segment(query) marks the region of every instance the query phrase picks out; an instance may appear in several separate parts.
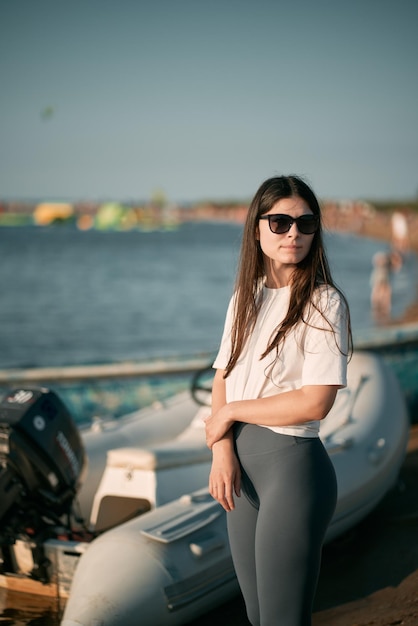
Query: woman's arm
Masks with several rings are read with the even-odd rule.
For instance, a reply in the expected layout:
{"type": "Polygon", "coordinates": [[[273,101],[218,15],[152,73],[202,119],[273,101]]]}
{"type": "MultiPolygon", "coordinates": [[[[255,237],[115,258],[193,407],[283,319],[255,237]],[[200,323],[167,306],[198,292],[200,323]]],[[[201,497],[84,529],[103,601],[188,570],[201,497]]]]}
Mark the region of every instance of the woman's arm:
{"type": "Polygon", "coordinates": [[[210,448],[225,435],[236,421],[252,424],[262,424],[266,426],[287,426],[301,424],[310,421],[322,420],[328,413],[333,405],[339,386],[335,385],[309,385],[298,389],[267,397],[250,400],[235,401],[222,406],[206,420],[206,441],[210,448]]]}
{"type": "MultiPolygon", "coordinates": [[[[209,490],[211,494],[223,507],[227,511],[234,509],[234,492],[238,497],[240,494],[240,483],[241,475],[238,460],[234,451],[232,429],[226,430],[222,437],[212,444],[212,466],[209,478],[209,490]]],[[[212,390],[212,413],[217,414],[226,404],[226,395],[225,382],[222,370],[217,370],[214,379],[212,390]]]]}

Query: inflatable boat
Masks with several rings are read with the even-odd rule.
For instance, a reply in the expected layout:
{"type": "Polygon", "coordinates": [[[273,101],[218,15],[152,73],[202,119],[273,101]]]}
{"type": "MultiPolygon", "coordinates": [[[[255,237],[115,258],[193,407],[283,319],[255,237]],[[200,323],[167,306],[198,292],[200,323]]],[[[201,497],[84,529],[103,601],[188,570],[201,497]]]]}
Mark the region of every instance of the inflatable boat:
{"type": "MultiPolygon", "coordinates": [[[[77,429],[61,401],[47,390],[21,389],[11,391],[0,404],[0,548],[2,552],[0,584],[10,589],[59,597],[65,609],[61,626],[146,626],[184,624],[231,598],[237,591],[226,531],[226,514],[206,491],[211,455],[205,444],[203,419],[209,408],[197,405],[191,395],[182,393],[165,404],[143,410],[109,424],[94,426],[85,431],[77,429]]],[[[321,425],[320,435],[335,467],[338,481],[338,504],[325,540],[330,542],[364,518],[395,483],[405,454],[409,430],[409,420],[403,395],[391,369],[375,354],[355,352],[348,368],[348,388],[339,391],[333,408],[321,425]]]]}

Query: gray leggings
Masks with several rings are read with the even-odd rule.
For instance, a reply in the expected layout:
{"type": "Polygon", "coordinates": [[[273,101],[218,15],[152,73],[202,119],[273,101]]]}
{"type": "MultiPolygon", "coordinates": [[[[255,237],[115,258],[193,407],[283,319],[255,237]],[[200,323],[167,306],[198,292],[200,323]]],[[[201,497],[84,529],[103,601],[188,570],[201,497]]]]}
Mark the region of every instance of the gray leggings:
{"type": "Polygon", "coordinates": [[[249,424],[236,424],[234,431],[236,449],[242,468],[242,497],[235,498],[236,508],[227,514],[229,539],[236,573],[246,606],[247,613],[251,626],[310,626],[313,602],[319,573],[323,540],[336,505],[337,488],[334,468],[320,439],[277,434],[269,429],[249,424]]]}

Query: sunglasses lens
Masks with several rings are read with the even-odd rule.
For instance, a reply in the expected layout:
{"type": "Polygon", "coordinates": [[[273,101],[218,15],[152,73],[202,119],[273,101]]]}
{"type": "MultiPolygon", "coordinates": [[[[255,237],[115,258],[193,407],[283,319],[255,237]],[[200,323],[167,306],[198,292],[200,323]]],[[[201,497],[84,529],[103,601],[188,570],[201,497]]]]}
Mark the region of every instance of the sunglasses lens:
{"type": "Polygon", "coordinates": [[[303,234],[314,234],[317,229],[318,225],[318,221],[316,216],[312,215],[304,215],[297,218],[296,223],[299,231],[303,234]]]}
{"type": "Polygon", "coordinates": [[[287,232],[290,230],[291,224],[293,221],[291,218],[283,215],[270,215],[269,218],[270,227],[273,232],[277,234],[282,234],[287,232]]]}

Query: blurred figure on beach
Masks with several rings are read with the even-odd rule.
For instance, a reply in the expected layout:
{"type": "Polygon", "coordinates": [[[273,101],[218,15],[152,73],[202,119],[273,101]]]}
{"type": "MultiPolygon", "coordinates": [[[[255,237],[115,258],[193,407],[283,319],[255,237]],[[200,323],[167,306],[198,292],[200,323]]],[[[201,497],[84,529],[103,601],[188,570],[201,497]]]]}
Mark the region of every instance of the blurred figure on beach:
{"type": "Polygon", "coordinates": [[[382,323],[386,322],[390,319],[392,306],[392,274],[400,270],[403,264],[403,259],[401,254],[395,249],[390,252],[379,251],[375,253],[372,259],[372,270],[370,278],[371,297],[371,307],[373,316],[376,322],[382,323]]]}
{"type": "Polygon", "coordinates": [[[394,249],[402,253],[407,251],[409,247],[409,233],[407,217],[403,213],[399,211],[395,211],[392,215],[391,219],[392,237],[392,244],[394,249]]]}
{"type": "Polygon", "coordinates": [[[390,254],[380,251],[375,253],[372,259],[373,269],[370,277],[371,297],[371,306],[374,319],[381,322],[386,321],[390,316],[392,300],[391,273],[391,267],[390,254]]]}

